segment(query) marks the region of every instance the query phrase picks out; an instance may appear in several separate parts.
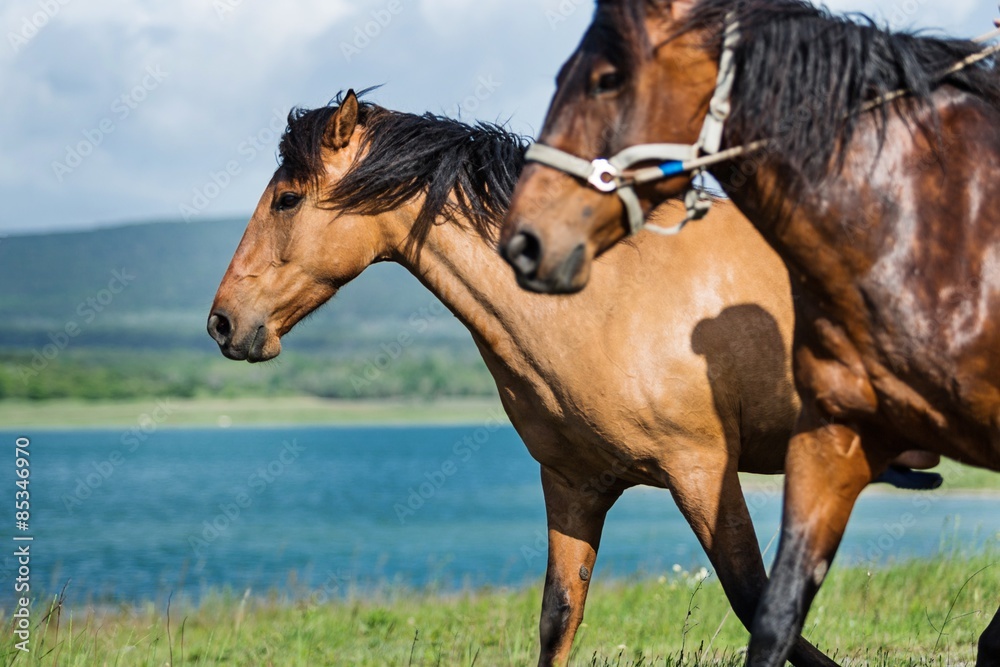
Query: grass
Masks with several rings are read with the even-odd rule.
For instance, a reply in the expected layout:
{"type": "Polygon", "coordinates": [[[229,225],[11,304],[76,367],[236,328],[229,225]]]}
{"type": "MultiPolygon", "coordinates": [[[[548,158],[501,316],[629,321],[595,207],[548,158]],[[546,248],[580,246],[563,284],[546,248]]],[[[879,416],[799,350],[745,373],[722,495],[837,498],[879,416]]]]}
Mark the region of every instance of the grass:
{"type": "MultiPolygon", "coordinates": [[[[267,596],[213,594],[197,606],[175,604],[169,609],[152,607],[68,611],[55,606],[47,617],[37,608],[32,653],[14,651],[14,640],[5,636],[0,648],[8,665],[128,666],[315,665],[530,665],[537,659],[537,614],[540,604],[540,586],[522,590],[483,590],[449,594],[390,589],[331,602],[313,596],[290,602],[274,594],[267,596]]],[[[983,554],[908,561],[878,570],[834,568],[807,621],[805,635],[840,662],[881,666],[973,664],[978,636],[994,613],[1000,588],[1000,550],[983,554]]],[[[585,620],[575,643],[573,664],[609,667],[672,665],[742,665],[747,633],[731,613],[718,582],[702,573],[673,572],[655,579],[594,583],[585,620]]]]}
{"type": "Polygon", "coordinates": [[[481,423],[493,410],[500,410],[499,399],[479,398],[436,399],[431,401],[407,400],[339,400],[302,397],[194,399],[148,399],[132,401],[87,401],[72,399],[57,399],[42,401],[0,401],[0,429],[25,428],[41,428],[122,427],[134,426],[141,415],[153,411],[162,400],[171,410],[166,422],[167,426],[215,426],[226,424],[236,427],[262,425],[379,424],[481,423]]]}

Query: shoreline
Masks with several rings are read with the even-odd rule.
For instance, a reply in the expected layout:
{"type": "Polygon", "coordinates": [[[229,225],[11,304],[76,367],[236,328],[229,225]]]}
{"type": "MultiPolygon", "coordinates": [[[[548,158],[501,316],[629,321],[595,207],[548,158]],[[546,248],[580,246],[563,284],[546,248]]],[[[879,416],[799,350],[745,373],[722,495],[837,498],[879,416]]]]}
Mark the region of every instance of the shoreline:
{"type": "MultiPolygon", "coordinates": [[[[193,610],[218,604],[237,604],[249,602],[259,605],[294,608],[321,598],[324,604],[348,607],[361,603],[373,605],[388,604],[400,599],[453,602],[472,597],[533,594],[543,589],[544,575],[527,576],[521,581],[495,584],[445,580],[416,584],[387,579],[367,581],[337,580],[334,588],[293,583],[283,586],[258,587],[251,585],[240,587],[212,586],[202,589],[199,593],[162,591],[152,596],[134,599],[114,599],[77,601],[67,604],[65,593],[72,583],[68,581],[52,590],[41,589],[36,601],[59,599],[66,611],[84,614],[143,610],[164,607],[168,603],[183,609],[193,610]]],[[[899,559],[889,558],[882,562],[848,561],[842,557],[837,566],[841,576],[891,575],[902,570],[932,566],[952,566],[975,560],[996,561],[999,535],[976,547],[960,549],[943,545],[939,551],[925,556],[907,555],[899,559]]],[[[678,566],[660,571],[638,571],[625,574],[600,571],[591,586],[606,592],[635,587],[641,588],[672,583],[694,586],[701,582],[714,586],[720,586],[715,572],[708,563],[687,567],[678,566]]],[[[288,574],[290,583],[295,580],[293,569],[288,574]]]]}
{"type": "MultiPolygon", "coordinates": [[[[498,420],[505,425],[510,425],[498,398],[478,397],[471,398],[356,400],[329,399],[307,396],[266,398],[151,398],[126,401],[86,401],[75,399],[28,401],[0,400],[0,432],[34,431],[130,430],[155,424],[157,429],[202,428],[221,429],[303,427],[364,427],[395,428],[474,425],[498,420]]],[[[947,460],[936,469],[946,479],[941,491],[949,494],[1000,495],[1000,475],[947,460]]],[[[740,473],[744,493],[781,493],[783,476],[740,473]]],[[[913,493],[890,488],[886,485],[876,485],[866,493],[888,494],[913,493]]]]}
{"type": "Polygon", "coordinates": [[[220,428],[268,427],[351,426],[405,427],[410,426],[444,426],[476,424],[492,418],[508,421],[498,398],[449,398],[430,400],[395,399],[379,400],[341,400],[303,396],[267,398],[150,398],[131,401],[86,401],[75,399],[61,399],[42,401],[0,401],[0,430],[37,429],[65,431],[70,430],[131,428],[153,419],[159,428],[211,427],[220,428]]]}

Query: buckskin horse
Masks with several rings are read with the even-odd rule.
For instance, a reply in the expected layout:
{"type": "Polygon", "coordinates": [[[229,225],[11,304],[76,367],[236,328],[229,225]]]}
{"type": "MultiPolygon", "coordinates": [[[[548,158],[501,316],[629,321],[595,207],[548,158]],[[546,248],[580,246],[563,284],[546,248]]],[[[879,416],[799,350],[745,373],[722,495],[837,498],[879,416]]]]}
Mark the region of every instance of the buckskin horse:
{"type": "MultiPolygon", "coordinates": [[[[792,321],[787,275],[777,257],[734,207],[722,205],[681,243],[708,268],[698,276],[671,262],[662,239],[645,238],[612,251],[595,266],[596,282],[586,293],[561,301],[526,294],[514,285],[496,247],[499,226],[524,160],[524,140],[498,127],[390,111],[348,94],[340,102],[309,111],[293,111],[280,146],[281,164],[263,194],[215,297],[207,329],[228,358],[257,362],[278,356],[281,336],[374,262],[395,261],[408,269],[450,308],[469,330],[496,382],[507,414],[540,467],[548,521],[549,554],[540,625],[540,664],[565,663],[581,619],[606,513],[624,490],[639,483],[669,489],[706,551],[740,620],[748,624],[766,580],[761,554],[736,471],[779,473],[799,405],[791,381],[790,349],[792,321]],[[651,283],[670,287],[668,296],[646,287],[651,283]]],[[[800,639],[794,659],[800,665],[832,664],[822,653],[800,639]]],[[[668,203],[664,213],[675,216],[680,208],[668,203]]],[[[914,452],[907,462],[920,466],[922,457],[914,452]]]]}
{"type": "MultiPolygon", "coordinates": [[[[748,663],[778,666],[790,652],[812,600],[826,576],[858,494],[902,450],[921,447],[975,466],[1000,471],[1000,208],[1000,76],[992,49],[971,41],[893,33],[865,19],[837,17],[798,0],[631,0],[599,3],[593,23],[559,75],[558,87],[536,148],[532,148],[506,220],[501,246],[523,286],[537,291],[572,292],[586,284],[592,258],[641,226],[645,210],[690,188],[694,173],[707,168],[780,256],[791,274],[796,318],[793,349],[795,381],[804,406],[787,454],[783,526],[772,578],[753,621],[748,663]]],[[[664,248],[675,271],[717,272],[685,242],[664,248]]],[[[979,639],[977,665],[1000,665],[1000,616],[998,612],[979,639]]],[[[696,217],[703,198],[688,194],[686,217],[696,217]]],[[[676,239],[709,226],[708,218],[688,226],[676,239]]],[[[668,285],[650,282],[644,289],[669,295],[668,285]]],[[[616,340],[626,350],[634,340],[616,340]]]]}

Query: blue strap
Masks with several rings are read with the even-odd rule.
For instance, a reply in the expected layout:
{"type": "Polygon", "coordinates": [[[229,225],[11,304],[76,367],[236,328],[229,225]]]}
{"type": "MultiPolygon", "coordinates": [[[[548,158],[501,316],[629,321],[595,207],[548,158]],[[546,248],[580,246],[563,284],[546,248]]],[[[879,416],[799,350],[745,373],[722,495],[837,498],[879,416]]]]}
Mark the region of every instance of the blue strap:
{"type": "Polygon", "coordinates": [[[665,177],[669,177],[679,175],[685,173],[684,163],[681,161],[672,160],[663,163],[658,167],[665,177]]]}

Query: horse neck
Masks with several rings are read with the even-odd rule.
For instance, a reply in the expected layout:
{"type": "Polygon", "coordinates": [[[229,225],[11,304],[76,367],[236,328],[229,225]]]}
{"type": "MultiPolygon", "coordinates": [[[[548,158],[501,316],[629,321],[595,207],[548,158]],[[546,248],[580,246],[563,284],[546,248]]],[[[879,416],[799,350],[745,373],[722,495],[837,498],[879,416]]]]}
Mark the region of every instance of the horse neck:
{"type": "Polygon", "coordinates": [[[774,245],[775,236],[779,234],[782,226],[778,221],[788,219],[793,212],[789,200],[780,197],[781,182],[774,167],[767,165],[755,165],[753,174],[749,176],[742,173],[738,167],[731,165],[729,173],[714,171],[713,175],[718,180],[733,202],[749,219],[765,238],[774,245]]]}
{"type": "Polygon", "coordinates": [[[542,343],[545,337],[536,335],[537,327],[530,296],[519,288],[510,269],[503,261],[494,242],[485,239],[463,220],[432,225],[419,249],[402,252],[395,258],[437,296],[467,327],[482,350],[494,354],[508,369],[533,356],[527,346],[542,343]]]}
{"type": "Polygon", "coordinates": [[[787,180],[781,173],[788,166],[782,163],[780,155],[772,155],[766,163],[758,164],[752,176],[745,177],[735,168],[729,173],[715,174],[734,202],[782,259],[793,278],[793,285],[803,285],[825,301],[853,307],[862,307],[853,282],[840,279],[845,275],[862,276],[877,256],[877,248],[884,245],[879,239],[882,220],[875,213],[884,203],[879,194],[890,190],[885,182],[876,187],[877,179],[887,176],[871,173],[872,156],[861,156],[861,165],[848,165],[840,175],[823,186],[823,196],[805,196],[797,201],[786,192],[787,180]],[[828,239],[843,239],[844,243],[829,243],[828,239]]]}
{"type": "MultiPolygon", "coordinates": [[[[733,201],[777,250],[796,242],[815,248],[817,237],[845,239],[844,250],[853,255],[861,248],[876,254],[885,244],[882,234],[889,224],[917,204],[906,199],[921,190],[920,177],[932,168],[946,174],[965,174],[978,168],[985,160],[969,161],[965,152],[956,149],[964,143],[959,137],[979,134],[986,122],[976,126],[975,115],[983,113],[983,103],[961,91],[941,90],[919,111],[916,120],[904,120],[896,110],[890,111],[884,141],[879,138],[881,131],[873,114],[860,120],[837,172],[820,185],[804,186],[809,193],[796,199],[788,194],[789,178],[784,172],[794,171],[779,151],[769,152],[761,162],[751,156],[745,165],[730,163],[712,172],[733,201]],[[926,137],[922,128],[933,128],[941,119],[935,116],[943,110],[958,118],[944,119],[940,137],[931,129],[926,137]],[[750,172],[741,171],[747,164],[750,172]]],[[[730,137],[733,146],[751,143],[747,137],[730,137]]],[[[985,141],[976,146],[982,153],[989,150],[985,141]]],[[[838,248],[825,248],[830,253],[838,248]]]]}

